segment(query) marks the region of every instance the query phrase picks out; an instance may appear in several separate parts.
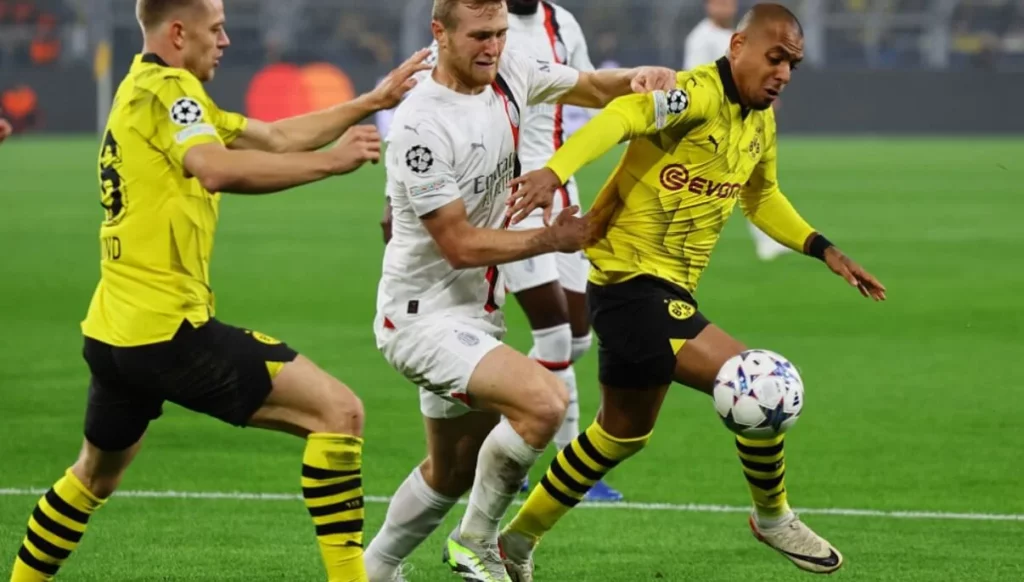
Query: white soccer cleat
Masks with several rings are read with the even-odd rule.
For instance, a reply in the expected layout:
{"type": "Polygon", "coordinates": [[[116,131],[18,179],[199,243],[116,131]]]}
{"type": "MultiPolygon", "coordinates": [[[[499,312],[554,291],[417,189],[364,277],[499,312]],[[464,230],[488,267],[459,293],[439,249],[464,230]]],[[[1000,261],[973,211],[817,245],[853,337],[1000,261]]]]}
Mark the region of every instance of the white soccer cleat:
{"type": "Polygon", "coordinates": [[[794,513],[784,521],[775,527],[763,528],[758,525],[756,515],[750,515],[749,524],[755,537],[790,560],[799,568],[808,572],[829,574],[839,569],[843,563],[843,557],[835,547],[804,524],[794,513]]]}
{"type": "Polygon", "coordinates": [[[443,560],[451,569],[454,573],[462,577],[466,582],[512,582],[507,572],[496,543],[489,543],[473,540],[462,539],[458,525],[455,530],[447,539],[443,555],[443,560]]]}
{"type": "Polygon", "coordinates": [[[532,556],[534,547],[530,540],[521,534],[514,532],[503,532],[499,538],[499,546],[504,563],[512,582],[533,582],[533,575],[534,565],[532,556]]]}

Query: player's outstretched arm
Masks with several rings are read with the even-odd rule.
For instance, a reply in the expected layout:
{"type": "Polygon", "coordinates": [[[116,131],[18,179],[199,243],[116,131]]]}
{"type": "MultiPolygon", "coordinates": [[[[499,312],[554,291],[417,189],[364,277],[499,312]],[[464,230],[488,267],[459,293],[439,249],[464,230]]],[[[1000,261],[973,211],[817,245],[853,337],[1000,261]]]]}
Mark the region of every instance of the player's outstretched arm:
{"type": "Polygon", "coordinates": [[[513,181],[514,192],[508,201],[509,209],[507,214],[516,225],[535,209],[549,207],[555,191],[582,168],[603,156],[619,143],[644,135],[652,135],[679,124],[698,125],[717,114],[721,99],[712,89],[696,83],[688,91],[677,88],[670,91],[655,91],[651,93],[629,95],[616,99],[592,118],[565,142],[543,168],[527,173],[513,181]]]}
{"type": "Polygon", "coordinates": [[[416,80],[412,77],[417,73],[429,69],[430,65],[424,62],[430,54],[430,49],[422,49],[394,70],[374,89],[348,102],[314,112],[284,119],[271,123],[250,119],[242,133],[228,146],[233,149],[253,149],[276,153],[301,152],[316,150],[336,140],[349,128],[375,112],[395,107],[406,93],[415,86],[416,80]]]}
{"type": "Polygon", "coordinates": [[[644,66],[630,69],[606,69],[590,71],[581,71],[576,85],[558,99],[559,103],[589,108],[603,108],[617,98],[634,93],[648,93],[654,91],[668,91],[676,87],[676,71],[663,67],[644,66]]]}
{"type": "Polygon", "coordinates": [[[886,289],[877,279],[843,254],[826,238],[809,225],[793,206],[781,190],[778,184],[776,134],[774,119],[770,119],[765,132],[766,144],[761,160],[740,194],[739,201],[744,214],[759,228],[780,243],[792,249],[822,260],[834,272],[860,291],[862,295],[880,301],[886,299],[886,289]]]}
{"type": "Polygon", "coordinates": [[[373,126],[357,126],[348,130],[331,149],[322,151],[286,153],[272,153],[255,150],[231,150],[218,143],[205,143],[191,147],[183,156],[183,165],[189,175],[198,179],[207,191],[241,194],[261,194],[272,193],[353,171],[368,161],[377,162],[380,156],[380,136],[373,126]]]}
{"type": "Polygon", "coordinates": [[[445,258],[453,268],[460,269],[504,264],[552,252],[574,252],[581,249],[590,236],[589,217],[576,217],[579,207],[573,206],[564,209],[551,226],[524,230],[501,230],[475,227],[469,222],[463,200],[459,198],[421,217],[423,223],[445,258]]]}

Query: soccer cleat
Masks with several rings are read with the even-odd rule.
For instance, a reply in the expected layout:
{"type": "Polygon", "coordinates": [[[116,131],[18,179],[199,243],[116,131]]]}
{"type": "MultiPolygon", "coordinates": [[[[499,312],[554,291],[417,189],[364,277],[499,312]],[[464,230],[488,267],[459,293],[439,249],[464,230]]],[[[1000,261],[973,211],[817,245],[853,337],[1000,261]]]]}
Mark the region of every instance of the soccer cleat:
{"type": "Polygon", "coordinates": [[[455,531],[448,537],[443,554],[443,561],[450,567],[453,572],[469,582],[512,582],[505,567],[497,544],[462,539],[457,525],[455,531]]]}
{"type": "Polygon", "coordinates": [[[533,574],[534,566],[532,557],[533,545],[524,535],[515,532],[505,531],[499,537],[499,547],[507,571],[512,582],[533,582],[533,574]]]}
{"type": "Polygon", "coordinates": [[[594,485],[585,495],[583,501],[588,502],[617,502],[623,500],[623,494],[608,485],[603,481],[597,481],[594,485]]]}
{"type": "Polygon", "coordinates": [[[754,536],[763,543],[774,549],[790,560],[799,568],[808,572],[829,574],[839,569],[843,563],[843,558],[840,552],[826,540],[817,534],[802,522],[794,513],[775,527],[763,528],[758,525],[756,515],[750,515],[749,524],[754,536]]]}

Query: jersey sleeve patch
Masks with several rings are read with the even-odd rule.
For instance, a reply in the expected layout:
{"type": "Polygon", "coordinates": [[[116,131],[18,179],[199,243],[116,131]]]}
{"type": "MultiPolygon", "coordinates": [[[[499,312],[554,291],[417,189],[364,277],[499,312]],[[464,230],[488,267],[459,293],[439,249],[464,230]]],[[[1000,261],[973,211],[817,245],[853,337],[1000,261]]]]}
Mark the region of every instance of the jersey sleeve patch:
{"type": "Polygon", "coordinates": [[[410,196],[420,196],[443,190],[448,185],[449,181],[443,178],[441,178],[422,184],[413,185],[409,189],[410,196]]]}
{"type": "Polygon", "coordinates": [[[651,94],[654,101],[654,107],[655,129],[661,130],[668,126],[669,116],[677,116],[685,112],[689,106],[690,100],[688,95],[685,90],[677,88],[667,92],[661,91],[656,91],[651,94]]]}
{"type": "Polygon", "coordinates": [[[668,92],[667,97],[667,107],[670,114],[678,115],[685,111],[689,105],[689,97],[685,90],[677,88],[668,92]]]}
{"type": "Polygon", "coordinates": [[[421,145],[414,145],[406,151],[405,158],[405,162],[408,168],[413,172],[417,174],[424,174],[430,170],[434,163],[434,154],[428,147],[421,145]]]}
{"type": "Polygon", "coordinates": [[[205,123],[198,124],[195,124],[185,128],[175,134],[175,139],[178,144],[182,144],[195,137],[204,135],[217,136],[218,134],[217,129],[212,125],[205,123]]]}
{"type": "Polygon", "coordinates": [[[196,99],[189,97],[180,97],[174,101],[169,110],[169,115],[172,122],[181,126],[187,126],[195,124],[203,120],[204,112],[202,107],[196,99]]]}

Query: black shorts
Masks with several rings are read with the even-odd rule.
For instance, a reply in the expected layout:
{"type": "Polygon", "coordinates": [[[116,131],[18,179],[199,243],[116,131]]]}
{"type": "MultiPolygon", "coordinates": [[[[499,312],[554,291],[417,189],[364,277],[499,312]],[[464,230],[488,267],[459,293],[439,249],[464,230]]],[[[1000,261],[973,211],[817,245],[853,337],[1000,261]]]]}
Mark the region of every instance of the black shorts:
{"type": "Polygon", "coordinates": [[[619,388],[650,388],[672,384],[676,365],[676,352],[681,341],[693,339],[710,323],[697,308],[697,303],[688,291],[663,279],[647,276],[640,276],[621,283],[601,286],[589,282],[587,293],[592,325],[599,342],[599,380],[603,385],[619,388]]]}
{"type": "Polygon", "coordinates": [[[171,340],[135,347],[117,347],[86,337],[83,354],[91,372],[84,436],[95,446],[107,452],[127,449],[141,438],[149,423],[161,415],[163,402],[168,401],[237,426],[244,426],[264,402],[272,387],[270,363],[291,362],[298,354],[285,344],[259,333],[233,327],[212,319],[197,329],[186,321],[171,340]]]}

